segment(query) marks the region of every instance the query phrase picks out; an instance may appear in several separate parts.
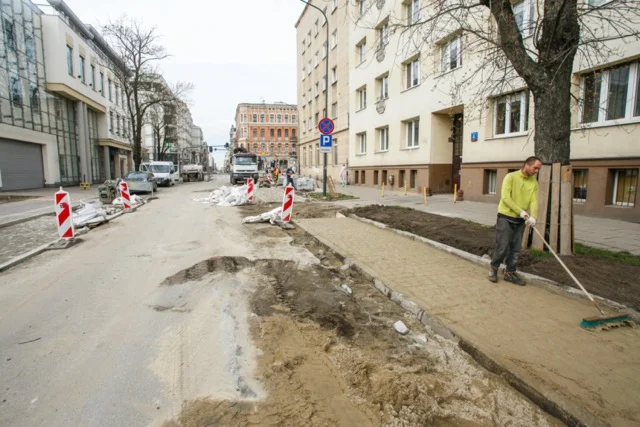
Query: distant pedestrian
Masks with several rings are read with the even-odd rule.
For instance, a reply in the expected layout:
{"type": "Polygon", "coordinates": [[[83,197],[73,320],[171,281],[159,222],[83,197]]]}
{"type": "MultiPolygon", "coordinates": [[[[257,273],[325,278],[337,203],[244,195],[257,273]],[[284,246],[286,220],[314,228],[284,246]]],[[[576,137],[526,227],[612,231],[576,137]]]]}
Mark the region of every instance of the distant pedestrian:
{"type": "Polygon", "coordinates": [[[274,171],[274,177],[275,185],[279,184],[278,183],[280,172],[279,166],[278,168],[277,165],[274,171]]]}
{"type": "Polygon", "coordinates": [[[533,156],[526,159],[521,169],[507,174],[502,182],[501,195],[498,210],[496,229],[496,244],[490,266],[488,279],[494,283],[498,281],[497,273],[500,265],[504,260],[506,265],[504,280],[523,287],[525,283],[516,273],[516,266],[520,252],[525,225],[535,226],[538,212],[538,183],[535,176],[542,167],[542,161],[538,158],[533,156]]]}
{"type": "Polygon", "coordinates": [[[341,182],[343,187],[345,187],[347,184],[347,169],[345,164],[343,164],[340,173],[341,182]]]}
{"type": "Polygon", "coordinates": [[[293,176],[295,172],[293,168],[292,167],[288,167],[286,170],[286,178],[287,180],[286,185],[287,187],[290,183],[294,189],[296,189],[293,178],[293,176]]]}

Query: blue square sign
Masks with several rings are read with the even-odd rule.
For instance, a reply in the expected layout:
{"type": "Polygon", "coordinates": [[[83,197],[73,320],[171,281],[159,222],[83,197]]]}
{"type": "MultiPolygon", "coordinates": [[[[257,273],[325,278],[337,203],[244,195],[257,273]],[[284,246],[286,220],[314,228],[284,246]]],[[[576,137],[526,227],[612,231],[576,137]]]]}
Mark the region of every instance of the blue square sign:
{"type": "Polygon", "coordinates": [[[318,151],[325,153],[329,153],[331,152],[332,144],[332,135],[322,135],[321,134],[319,148],[321,149],[318,151]]]}

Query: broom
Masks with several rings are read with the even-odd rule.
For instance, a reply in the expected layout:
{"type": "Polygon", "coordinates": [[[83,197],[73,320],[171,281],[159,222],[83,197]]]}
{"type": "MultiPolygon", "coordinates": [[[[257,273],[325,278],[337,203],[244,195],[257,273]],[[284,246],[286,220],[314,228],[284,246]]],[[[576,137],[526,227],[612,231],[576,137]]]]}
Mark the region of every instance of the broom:
{"type": "Polygon", "coordinates": [[[550,246],[538,230],[534,226],[533,229],[541,239],[549,250],[587,297],[595,306],[601,314],[601,316],[593,316],[582,319],[580,326],[585,329],[591,330],[598,329],[606,329],[619,326],[633,326],[634,324],[627,314],[622,313],[618,313],[610,315],[606,314],[599,305],[568,268],[556,253],[550,246]]]}

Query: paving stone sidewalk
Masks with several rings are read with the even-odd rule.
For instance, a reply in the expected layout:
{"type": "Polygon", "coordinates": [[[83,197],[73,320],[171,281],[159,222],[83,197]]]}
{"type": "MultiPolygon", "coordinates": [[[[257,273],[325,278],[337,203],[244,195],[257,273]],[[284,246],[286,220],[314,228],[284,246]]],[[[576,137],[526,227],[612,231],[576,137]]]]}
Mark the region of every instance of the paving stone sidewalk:
{"type": "Polygon", "coordinates": [[[54,216],[43,216],[32,220],[0,229],[0,265],[22,254],[30,251],[40,246],[58,239],[58,234],[54,216]]]}
{"type": "Polygon", "coordinates": [[[350,218],[298,219],[297,224],[336,251],[356,263],[391,289],[404,295],[463,339],[585,424],[593,426],[640,426],[640,328],[621,328],[604,332],[589,332],[581,329],[578,324],[582,318],[596,314],[594,307],[583,300],[553,293],[545,288],[533,285],[519,287],[500,281],[497,285],[488,282],[485,268],[425,244],[350,218]]]}

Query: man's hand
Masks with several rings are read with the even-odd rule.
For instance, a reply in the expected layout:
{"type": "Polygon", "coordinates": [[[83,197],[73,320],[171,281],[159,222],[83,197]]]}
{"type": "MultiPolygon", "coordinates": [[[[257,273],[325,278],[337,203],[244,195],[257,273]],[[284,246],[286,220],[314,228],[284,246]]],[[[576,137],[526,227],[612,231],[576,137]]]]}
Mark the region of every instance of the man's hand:
{"type": "Polygon", "coordinates": [[[525,211],[521,211],[519,215],[520,215],[520,217],[526,221],[529,217],[528,213],[525,211]]]}
{"type": "Polygon", "coordinates": [[[525,221],[526,224],[532,227],[535,227],[536,223],[536,219],[530,216],[529,215],[525,221]]]}

